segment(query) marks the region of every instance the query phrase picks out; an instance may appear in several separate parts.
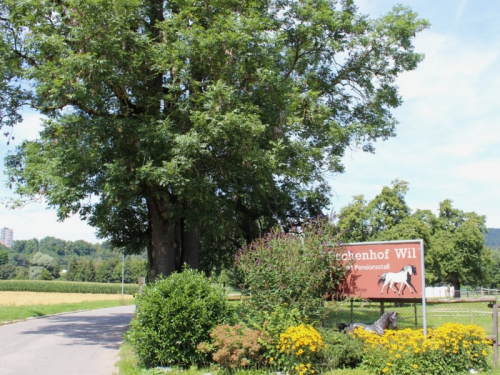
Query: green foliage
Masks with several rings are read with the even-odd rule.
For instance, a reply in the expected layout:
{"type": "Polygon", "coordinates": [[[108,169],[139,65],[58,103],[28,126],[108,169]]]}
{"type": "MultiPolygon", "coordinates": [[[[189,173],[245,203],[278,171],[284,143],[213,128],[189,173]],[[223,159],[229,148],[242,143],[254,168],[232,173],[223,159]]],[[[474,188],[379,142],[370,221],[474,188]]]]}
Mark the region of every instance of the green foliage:
{"type": "Polygon", "coordinates": [[[279,343],[280,335],[290,327],[300,325],[303,321],[303,317],[297,308],[290,308],[285,305],[279,305],[271,312],[263,311],[259,314],[252,310],[248,313],[244,314],[244,319],[248,325],[263,333],[264,335],[261,342],[263,349],[264,355],[269,362],[271,358],[277,358],[277,351],[276,347],[279,343]]]}
{"type": "Polygon", "coordinates": [[[186,365],[196,363],[205,362],[208,357],[197,349],[198,344],[208,341],[210,332],[219,324],[225,323],[229,316],[229,312],[224,289],[196,271],[187,269],[180,273],[175,273],[166,278],[159,278],[153,283],[146,286],[136,300],[137,310],[137,316],[132,322],[128,337],[133,344],[141,363],[147,367],[153,367],[174,364],[186,365]]]}
{"type": "Polygon", "coordinates": [[[121,279],[117,277],[115,270],[120,264],[119,260],[117,258],[111,259],[100,262],[97,268],[95,277],[97,282],[117,282],[121,279]]]}
{"type": "Polygon", "coordinates": [[[348,335],[342,332],[339,332],[328,329],[317,329],[323,338],[325,346],[321,354],[321,360],[320,364],[323,371],[331,371],[338,368],[354,368],[361,364],[363,357],[363,350],[364,346],[362,342],[352,337],[352,335],[348,335]]]}
{"type": "Polygon", "coordinates": [[[409,218],[411,210],[406,203],[405,199],[405,195],[408,190],[408,184],[404,181],[396,180],[392,182],[392,187],[383,187],[382,192],[369,202],[366,201],[363,196],[355,196],[352,203],[341,209],[340,214],[339,229],[345,230],[343,238],[349,242],[358,242],[373,241],[388,231],[395,231],[396,227],[401,226],[402,229],[409,225],[402,226],[401,224],[409,218]]]}
{"type": "Polygon", "coordinates": [[[38,246],[39,242],[35,237],[34,239],[28,240],[18,240],[14,241],[12,249],[14,252],[24,254],[25,256],[29,256],[39,251],[39,250],[38,246]]]}
{"type": "Polygon", "coordinates": [[[484,234],[486,230],[485,223],[485,217],[472,212],[467,213],[453,207],[450,200],[441,201],[433,235],[431,239],[431,244],[426,261],[426,269],[433,273],[437,282],[449,282],[459,291],[461,284],[476,285],[484,281],[487,274],[487,258],[485,258],[484,234]]]}
{"type": "Polygon", "coordinates": [[[39,280],[41,279],[42,271],[43,270],[47,271],[44,267],[36,266],[31,266],[29,269],[29,279],[32,280],[39,280]]]}
{"type": "Polygon", "coordinates": [[[8,263],[9,259],[9,255],[7,250],[0,250],[0,266],[2,266],[8,263]]]}
{"type": "MultiPolygon", "coordinates": [[[[121,294],[122,288],[121,284],[97,283],[54,281],[49,282],[33,280],[4,280],[0,282],[0,291],[21,291],[44,292],[73,293],[85,293],[108,294],[121,294]]],[[[131,295],[138,292],[138,285],[125,284],[124,287],[125,294],[131,295]]]]}
{"type": "Polygon", "coordinates": [[[96,281],[95,279],[96,269],[95,265],[92,259],[88,260],[90,261],[85,261],[84,280],[87,281],[92,282],[96,281]]]}
{"type": "Polygon", "coordinates": [[[262,317],[262,326],[261,330],[265,332],[271,338],[274,345],[278,343],[280,334],[284,332],[289,328],[293,326],[297,326],[303,323],[303,317],[298,309],[289,307],[284,304],[278,306],[271,312],[264,311],[262,317]]]}
{"type": "Polygon", "coordinates": [[[46,254],[40,253],[42,252],[37,252],[31,261],[32,266],[30,268],[30,280],[52,280],[53,277],[59,277],[59,268],[54,258],[46,254]]]}
{"type": "Polygon", "coordinates": [[[29,280],[29,269],[24,267],[17,267],[17,271],[15,279],[18,280],[29,280]]]}
{"type": "Polygon", "coordinates": [[[0,280],[5,280],[14,278],[16,275],[17,271],[15,266],[9,263],[8,263],[1,266],[0,267],[0,280]]]}
{"type": "MultiPolygon", "coordinates": [[[[0,27],[0,126],[14,126],[22,120],[21,111],[27,107],[45,115],[39,140],[25,142],[6,159],[7,175],[20,199],[11,203],[15,207],[42,195],[61,220],[77,213],[97,229],[99,235],[131,253],[148,247],[154,277],[180,269],[186,259],[196,267],[200,250],[208,268],[212,250],[231,250],[281,222],[299,222],[318,213],[329,204],[329,187],[324,172],[341,172],[344,168],[340,160],[350,146],[373,152],[374,142],[394,136],[397,122],[391,111],[402,103],[395,80],[402,72],[415,69],[424,56],[414,51],[413,36],[430,25],[407,7],[399,6],[377,20],[358,13],[352,1],[309,0],[305,1],[275,0],[201,2],[193,0],[140,0],[70,0],[62,2],[3,0],[0,27]]],[[[215,256],[221,263],[228,257],[215,256]]]]}
{"type": "Polygon", "coordinates": [[[17,254],[12,257],[12,261],[16,266],[28,268],[29,266],[29,259],[23,255],[19,254],[17,254]]]}
{"type": "Polygon", "coordinates": [[[68,268],[66,278],[70,281],[85,281],[85,266],[83,262],[84,261],[79,261],[74,255],[68,268]]]}
{"type": "Polygon", "coordinates": [[[339,244],[339,238],[336,228],[328,217],[319,217],[288,233],[275,229],[241,249],[235,256],[237,265],[243,274],[245,285],[250,296],[247,302],[248,308],[258,315],[265,311],[272,312],[281,304],[298,310],[304,319],[308,317],[317,317],[321,309],[325,294],[330,293],[342,282],[346,271],[345,266],[336,257],[344,251],[343,246],[339,244]]]}
{"type": "Polygon", "coordinates": [[[51,274],[47,269],[43,268],[42,267],[40,274],[38,278],[38,280],[52,280],[53,278],[51,274]]]}

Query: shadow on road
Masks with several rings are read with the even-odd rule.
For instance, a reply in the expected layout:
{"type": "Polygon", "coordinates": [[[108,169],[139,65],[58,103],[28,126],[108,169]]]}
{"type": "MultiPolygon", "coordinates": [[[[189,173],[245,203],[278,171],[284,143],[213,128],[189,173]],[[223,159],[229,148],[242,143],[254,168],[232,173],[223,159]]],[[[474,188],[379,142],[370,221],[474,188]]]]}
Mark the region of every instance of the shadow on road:
{"type": "Polygon", "coordinates": [[[27,330],[20,333],[25,334],[58,335],[70,339],[65,345],[98,345],[110,349],[118,349],[123,338],[123,334],[130,322],[132,314],[128,313],[116,313],[105,316],[85,315],[64,315],[47,318],[47,324],[33,330],[27,330]]]}

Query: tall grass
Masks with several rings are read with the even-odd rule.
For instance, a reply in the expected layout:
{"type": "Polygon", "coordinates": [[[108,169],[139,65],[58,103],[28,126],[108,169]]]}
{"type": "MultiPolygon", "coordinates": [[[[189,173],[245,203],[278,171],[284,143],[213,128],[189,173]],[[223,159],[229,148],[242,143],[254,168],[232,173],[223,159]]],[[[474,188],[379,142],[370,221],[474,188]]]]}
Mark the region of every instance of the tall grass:
{"type": "MultiPolygon", "coordinates": [[[[120,294],[122,290],[122,284],[100,283],[82,282],[60,281],[23,280],[0,280],[0,291],[19,291],[42,292],[69,293],[83,293],[106,294],[120,294]]],[[[138,284],[124,284],[124,294],[132,295],[138,292],[138,284]]]]}

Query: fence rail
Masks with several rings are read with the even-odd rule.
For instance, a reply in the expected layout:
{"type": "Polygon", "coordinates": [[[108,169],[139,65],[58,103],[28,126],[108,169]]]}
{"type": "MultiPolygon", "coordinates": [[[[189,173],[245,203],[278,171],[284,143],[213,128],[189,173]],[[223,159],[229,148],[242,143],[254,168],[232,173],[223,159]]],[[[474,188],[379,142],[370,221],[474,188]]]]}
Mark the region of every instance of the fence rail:
{"type": "Polygon", "coordinates": [[[482,296],[495,295],[500,295],[500,289],[494,289],[486,288],[480,287],[482,288],[477,288],[473,290],[465,289],[467,290],[461,290],[461,296],[464,297],[482,296]]]}

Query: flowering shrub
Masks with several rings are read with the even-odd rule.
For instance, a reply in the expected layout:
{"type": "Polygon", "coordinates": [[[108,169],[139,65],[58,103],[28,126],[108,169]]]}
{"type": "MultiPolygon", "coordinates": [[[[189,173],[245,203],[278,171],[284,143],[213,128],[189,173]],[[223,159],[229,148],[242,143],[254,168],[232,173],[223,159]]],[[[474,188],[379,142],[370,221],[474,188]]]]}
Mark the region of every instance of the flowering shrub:
{"type": "Polygon", "coordinates": [[[320,353],[324,347],[323,341],[321,335],[311,325],[301,324],[302,325],[289,327],[285,332],[280,335],[279,343],[275,346],[275,350],[271,351],[272,357],[268,358],[271,364],[276,364],[280,370],[286,370],[291,373],[296,373],[300,375],[313,374],[316,372],[313,366],[320,357],[320,353]]]}
{"type": "Polygon", "coordinates": [[[244,367],[259,365],[263,360],[260,343],[262,334],[259,331],[244,327],[241,323],[233,326],[226,324],[224,325],[219,325],[211,332],[210,336],[213,340],[212,344],[203,343],[197,346],[199,351],[206,352],[214,351],[213,356],[213,360],[218,363],[223,367],[231,370],[244,367]]]}
{"type": "Polygon", "coordinates": [[[471,369],[479,371],[488,369],[487,357],[491,350],[483,329],[475,325],[466,325],[451,323],[447,323],[436,329],[429,329],[426,338],[421,330],[406,329],[393,331],[387,329],[382,337],[357,327],[354,334],[365,342],[365,355],[363,359],[363,364],[376,374],[427,374],[431,375],[456,374],[467,372],[471,369]]]}
{"type": "Polygon", "coordinates": [[[244,283],[250,296],[248,303],[248,311],[257,316],[264,311],[272,312],[279,306],[285,304],[291,308],[297,308],[303,318],[317,315],[321,308],[324,295],[333,291],[344,279],[347,267],[338,259],[337,255],[343,253],[345,247],[340,243],[338,231],[329,218],[319,217],[287,233],[276,229],[239,250],[235,257],[236,265],[243,275],[244,283]]]}

